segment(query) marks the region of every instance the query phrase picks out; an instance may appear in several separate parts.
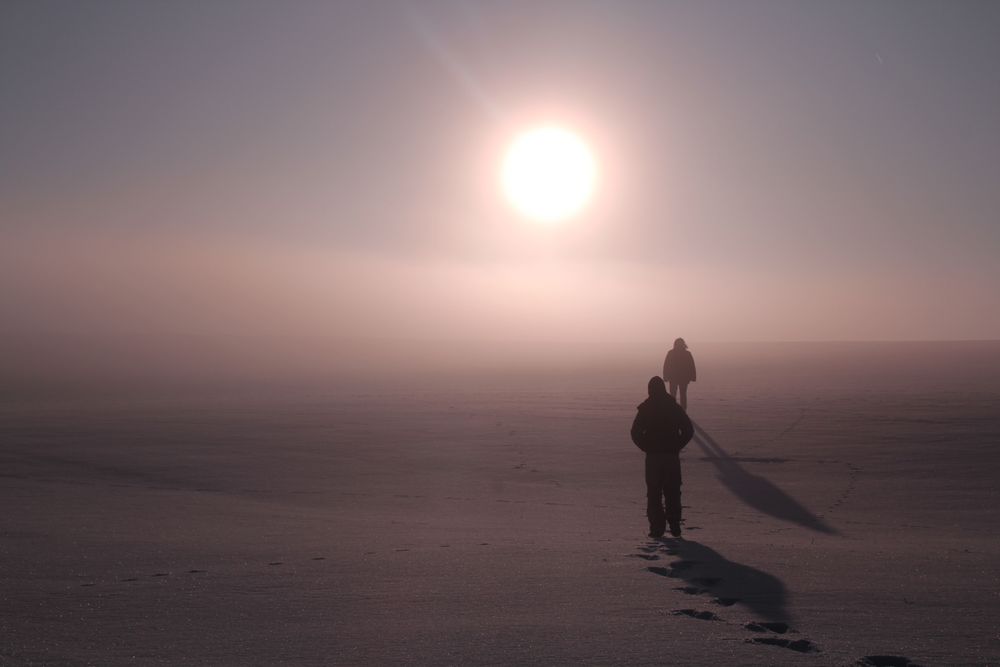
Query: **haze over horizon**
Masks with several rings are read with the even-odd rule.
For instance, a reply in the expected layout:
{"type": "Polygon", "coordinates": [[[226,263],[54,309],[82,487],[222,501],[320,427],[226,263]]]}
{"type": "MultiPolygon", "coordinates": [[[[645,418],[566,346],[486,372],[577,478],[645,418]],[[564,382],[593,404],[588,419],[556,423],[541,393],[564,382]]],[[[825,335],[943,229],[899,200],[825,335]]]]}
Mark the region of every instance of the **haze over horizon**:
{"type": "Polygon", "coordinates": [[[1000,114],[1000,4],[911,2],[805,4],[763,1],[702,3],[294,3],[132,3],[6,2],[0,15],[0,337],[37,341],[77,338],[112,346],[121,338],[243,340],[396,341],[534,344],[567,341],[609,347],[685,338],[692,341],[1000,340],[1000,114]],[[565,124],[587,139],[601,167],[592,205],[576,219],[548,227],[523,219],[502,198],[498,175],[503,149],[518,132],[547,121],[565,124]]]}

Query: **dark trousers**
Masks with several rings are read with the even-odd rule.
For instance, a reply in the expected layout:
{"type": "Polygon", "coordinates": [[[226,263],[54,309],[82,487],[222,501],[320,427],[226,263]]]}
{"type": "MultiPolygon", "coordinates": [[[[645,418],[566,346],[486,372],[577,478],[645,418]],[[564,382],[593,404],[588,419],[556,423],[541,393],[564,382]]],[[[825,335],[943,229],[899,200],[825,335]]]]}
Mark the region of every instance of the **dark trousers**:
{"type": "Polygon", "coordinates": [[[679,456],[675,454],[647,454],[645,461],[645,477],[647,492],[647,516],[652,532],[664,532],[666,522],[678,522],[681,518],[681,486],[682,482],[679,456]]]}
{"type": "Polygon", "coordinates": [[[687,404],[687,388],[689,383],[687,382],[677,383],[679,382],[669,381],[669,390],[672,397],[679,402],[682,409],[686,410],[687,404]],[[678,390],[679,389],[680,397],[678,400],[678,390]]]}

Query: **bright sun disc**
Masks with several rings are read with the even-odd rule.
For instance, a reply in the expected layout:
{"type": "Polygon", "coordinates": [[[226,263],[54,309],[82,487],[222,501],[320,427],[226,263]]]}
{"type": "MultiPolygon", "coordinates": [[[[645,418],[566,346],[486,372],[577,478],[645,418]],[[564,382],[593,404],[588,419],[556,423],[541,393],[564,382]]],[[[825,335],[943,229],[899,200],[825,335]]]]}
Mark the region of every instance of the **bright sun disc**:
{"type": "Polygon", "coordinates": [[[506,153],[502,169],[503,190],[510,201],[525,217],[544,222],[554,222],[572,217],[583,209],[593,194],[597,173],[597,164],[586,144],[575,134],[559,127],[544,127],[527,132],[517,137],[506,153]]]}

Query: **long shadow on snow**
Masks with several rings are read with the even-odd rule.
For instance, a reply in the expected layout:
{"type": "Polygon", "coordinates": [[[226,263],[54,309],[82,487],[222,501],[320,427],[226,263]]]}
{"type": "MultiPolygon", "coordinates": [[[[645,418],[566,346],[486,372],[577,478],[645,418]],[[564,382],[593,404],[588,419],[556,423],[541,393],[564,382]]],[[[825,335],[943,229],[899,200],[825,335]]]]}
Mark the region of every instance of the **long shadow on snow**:
{"type": "Polygon", "coordinates": [[[793,498],[774,484],[763,477],[748,472],[706,433],[703,428],[695,423],[695,441],[707,455],[709,460],[717,467],[720,481],[735,495],[748,505],[761,512],[782,520],[797,524],[815,531],[827,534],[839,534],[835,530],[793,498]]]}
{"type": "Polygon", "coordinates": [[[684,539],[664,539],[664,543],[677,555],[687,561],[696,562],[696,567],[673,570],[670,576],[683,579],[696,587],[704,587],[717,597],[734,599],[740,604],[750,609],[758,618],[771,621],[791,621],[787,607],[787,589],[781,580],[766,572],[729,560],[714,550],[695,541],[684,539]]]}

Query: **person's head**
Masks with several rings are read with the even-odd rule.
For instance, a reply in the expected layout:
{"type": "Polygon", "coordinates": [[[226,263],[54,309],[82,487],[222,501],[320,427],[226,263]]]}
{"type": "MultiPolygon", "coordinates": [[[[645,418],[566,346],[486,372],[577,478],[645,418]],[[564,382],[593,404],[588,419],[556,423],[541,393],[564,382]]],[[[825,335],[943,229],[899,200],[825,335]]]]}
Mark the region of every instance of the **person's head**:
{"type": "Polygon", "coordinates": [[[660,376],[655,376],[649,379],[647,389],[648,387],[648,393],[651,398],[657,398],[666,397],[668,394],[664,380],[660,376]]]}
{"type": "Polygon", "coordinates": [[[674,349],[682,350],[687,349],[687,345],[683,338],[677,338],[674,342],[674,349]]]}

